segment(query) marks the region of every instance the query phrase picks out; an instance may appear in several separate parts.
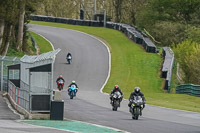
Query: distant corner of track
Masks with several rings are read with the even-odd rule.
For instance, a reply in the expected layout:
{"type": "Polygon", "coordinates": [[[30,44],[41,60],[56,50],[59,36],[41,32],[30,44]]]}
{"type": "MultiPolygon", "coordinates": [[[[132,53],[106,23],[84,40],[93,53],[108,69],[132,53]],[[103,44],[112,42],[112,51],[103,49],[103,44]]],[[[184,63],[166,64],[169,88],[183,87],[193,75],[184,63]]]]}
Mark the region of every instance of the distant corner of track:
{"type": "MultiPolygon", "coordinates": [[[[91,37],[97,40],[103,44],[106,48],[108,52],[109,58],[109,69],[107,77],[103,85],[100,90],[100,93],[107,95],[109,94],[104,92],[103,91],[103,90],[106,84],[107,83],[110,76],[111,68],[111,56],[109,47],[104,43],[106,42],[104,42],[98,38],[92,35],[88,34],[87,33],[75,30],[69,29],[70,30],[82,33],[91,37]]],[[[50,42],[47,38],[42,35],[38,33],[37,34],[39,35],[49,42],[51,45],[53,50],[55,50],[54,46],[53,46],[52,42],[50,42]]]]}
{"type": "Polygon", "coordinates": [[[111,68],[111,56],[110,52],[111,54],[109,47],[104,43],[106,42],[104,42],[98,38],[92,35],[88,34],[87,33],[75,30],[69,29],[70,30],[82,33],[91,37],[97,40],[103,44],[106,48],[108,52],[109,58],[109,69],[107,77],[103,85],[100,90],[100,93],[107,95],[109,94],[104,92],[103,91],[103,90],[106,84],[107,83],[110,76],[111,68]]]}

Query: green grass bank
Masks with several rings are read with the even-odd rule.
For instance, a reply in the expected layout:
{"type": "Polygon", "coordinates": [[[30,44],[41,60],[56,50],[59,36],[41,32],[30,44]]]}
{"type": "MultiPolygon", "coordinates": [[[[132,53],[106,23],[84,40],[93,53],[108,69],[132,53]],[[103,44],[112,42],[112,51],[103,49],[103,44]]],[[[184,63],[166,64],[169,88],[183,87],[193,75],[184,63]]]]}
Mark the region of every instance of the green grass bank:
{"type": "Polygon", "coordinates": [[[33,37],[39,48],[40,54],[48,52],[53,50],[53,49],[50,43],[45,39],[41,36],[33,32],[29,31],[32,37],[33,37]]]}
{"type": "Polygon", "coordinates": [[[159,54],[151,53],[147,53],[143,50],[141,46],[128,39],[124,34],[118,31],[111,29],[99,27],[91,27],[83,26],[71,25],[56,23],[45,22],[35,21],[31,21],[31,24],[36,24],[56,27],[63,28],[71,29],[81,31],[95,36],[105,42],[108,46],[111,52],[111,70],[110,77],[104,89],[104,92],[110,93],[111,89],[115,86],[113,85],[118,84],[124,93],[125,98],[129,98],[130,93],[133,91],[135,86],[139,86],[144,94],[146,98],[148,104],[172,108],[185,110],[197,112],[200,112],[200,106],[199,97],[195,97],[183,94],[173,94],[175,93],[170,94],[166,93],[161,89],[163,84],[164,80],[160,78],[159,73],[160,68],[162,60],[159,54]]]}

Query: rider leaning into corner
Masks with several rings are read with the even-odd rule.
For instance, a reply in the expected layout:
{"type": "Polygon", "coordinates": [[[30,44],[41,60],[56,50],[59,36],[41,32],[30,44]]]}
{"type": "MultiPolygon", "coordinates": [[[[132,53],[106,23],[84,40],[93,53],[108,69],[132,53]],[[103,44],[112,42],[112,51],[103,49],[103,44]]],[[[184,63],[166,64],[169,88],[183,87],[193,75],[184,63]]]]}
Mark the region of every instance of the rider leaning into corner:
{"type": "Polygon", "coordinates": [[[68,87],[68,93],[70,88],[72,85],[75,85],[77,90],[75,91],[78,91],[78,87],[74,80],[72,82],[68,87]]]}
{"type": "Polygon", "coordinates": [[[113,90],[111,91],[110,96],[110,100],[111,100],[110,104],[112,104],[113,100],[113,94],[118,91],[119,91],[122,96],[120,100],[120,102],[121,102],[123,98],[123,94],[121,90],[118,85],[115,85],[113,90]]]}
{"type": "Polygon", "coordinates": [[[140,91],[140,87],[135,87],[134,91],[130,94],[129,101],[128,107],[129,106],[130,107],[132,103],[131,104],[130,100],[134,100],[134,97],[137,96],[141,96],[141,97],[143,101],[143,108],[145,108],[145,99],[144,94],[140,91]]]}

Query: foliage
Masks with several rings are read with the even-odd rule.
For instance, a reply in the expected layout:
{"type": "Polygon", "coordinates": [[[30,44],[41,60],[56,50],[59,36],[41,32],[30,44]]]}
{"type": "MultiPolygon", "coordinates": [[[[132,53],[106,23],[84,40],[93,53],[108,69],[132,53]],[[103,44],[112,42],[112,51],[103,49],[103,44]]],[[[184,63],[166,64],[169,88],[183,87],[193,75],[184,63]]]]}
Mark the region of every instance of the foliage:
{"type": "Polygon", "coordinates": [[[151,0],[150,5],[151,3],[152,10],[153,10],[163,16],[170,17],[172,20],[177,21],[185,21],[186,23],[190,21],[192,17],[192,15],[198,11],[200,6],[200,1],[198,0],[166,0],[151,0]]]}
{"type": "Polygon", "coordinates": [[[50,16],[59,17],[76,18],[76,16],[79,16],[80,4],[81,4],[79,0],[73,0],[75,1],[67,0],[43,0],[39,6],[38,5],[38,9],[36,13],[36,14],[50,16]]]}
{"type": "Polygon", "coordinates": [[[185,74],[185,78],[184,79],[185,83],[187,83],[200,84],[200,79],[198,75],[200,75],[200,56],[200,45],[195,42],[189,41],[185,41],[183,42],[173,46],[173,49],[175,53],[176,58],[179,63],[181,68],[185,74]]]}
{"type": "MultiPolygon", "coordinates": [[[[3,40],[1,45],[0,43],[0,54],[6,54],[7,49],[11,49],[9,47],[11,46],[12,48],[16,46],[17,50],[21,51],[23,45],[23,50],[24,52],[28,52],[29,50],[27,44],[27,40],[26,33],[27,29],[25,24],[23,24],[24,23],[28,23],[28,18],[33,11],[35,11],[35,7],[36,8],[38,3],[42,1],[40,0],[2,0],[4,1],[0,1],[0,34],[0,40],[3,33],[3,40]],[[23,16],[23,9],[24,11],[23,5],[25,6],[25,20],[24,22],[23,19],[24,17],[19,17],[21,16],[19,15],[23,16]],[[22,22],[22,25],[18,23],[22,22]],[[20,43],[16,43],[19,42],[21,42],[20,43]],[[21,44],[22,41],[23,44],[21,44]],[[17,32],[20,31],[22,32],[17,32]]],[[[0,42],[1,44],[1,40],[0,42]]]]}
{"type": "Polygon", "coordinates": [[[188,40],[191,40],[198,43],[199,45],[200,43],[200,28],[193,26],[189,27],[186,31],[186,35],[188,40]]]}
{"type": "Polygon", "coordinates": [[[166,21],[162,21],[155,23],[152,30],[151,31],[152,34],[154,34],[156,40],[159,40],[161,42],[162,46],[169,46],[174,43],[176,44],[183,41],[185,39],[186,33],[183,31],[185,31],[187,27],[184,24],[172,22],[166,21]]]}

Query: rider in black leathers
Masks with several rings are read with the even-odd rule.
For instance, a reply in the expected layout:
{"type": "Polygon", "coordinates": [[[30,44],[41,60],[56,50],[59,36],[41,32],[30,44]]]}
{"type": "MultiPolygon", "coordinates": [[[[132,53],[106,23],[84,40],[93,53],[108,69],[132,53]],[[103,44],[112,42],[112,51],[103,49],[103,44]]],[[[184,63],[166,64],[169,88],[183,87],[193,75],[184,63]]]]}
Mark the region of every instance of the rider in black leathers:
{"type": "MultiPolygon", "coordinates": [[[[58,80],[63,80],[64,84],[65,82],[65,81],[62,75],[59,75],[59,76],[56,81],[57,85],[58,88],[59,86],[58,87],[59,83],[58,82],[60,81],[58,80]]],[[[63,83],[62,90],[64,85],[63,83]]]]}
{"type": "Polygon", "coordinates": [[[143,109],[145,106],[145,98],[143,93],[141,92],[139,87],[135,87],[134,92],[132,92],[129,98],[129,102],[128,106],[130,107],[132,103],[131,104],[130,99],[133,100],[135,96],[141,96],[143,101],[143,109]]]}
{"type": "Polygon", "coordinates": [[[57,83],[59,80],[63,80],[64,83],[65,81],[62,75],[59,75],[59,76],[56,81],[57,83]]]}
{"type": "Polygon", "coordinates": [[[115,85],[113,90],[111,91],[110,96],[110,100],[111,100],[110,104],[112,104],[113,100],[113,94],[118,91],[119,91],[122,96],[120,100],[120,102],[121,102],[123,98],[123,94],[121,90],[118,85],[115,85]]]}
{"type": "Polygon", "coordinates": [[[71,53],[68,53],[66,57],[67,60],[70,55],[72,59],[72,57],[71,53]]]}

